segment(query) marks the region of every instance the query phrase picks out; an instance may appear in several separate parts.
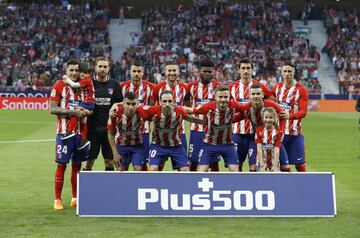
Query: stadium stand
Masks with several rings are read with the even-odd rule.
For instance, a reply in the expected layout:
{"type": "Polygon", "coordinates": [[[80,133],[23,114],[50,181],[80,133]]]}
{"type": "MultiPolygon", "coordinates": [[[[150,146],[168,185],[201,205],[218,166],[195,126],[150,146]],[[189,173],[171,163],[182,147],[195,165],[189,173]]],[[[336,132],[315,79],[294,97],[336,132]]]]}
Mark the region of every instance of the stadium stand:
{"type": "Polygon", "coordinates": [[[271,88],[280,78],[280,74],[276,66],[281,65],[284,61],[291,60],[298,65],[298,70],[303,83],[310,89],[320,89],[321,87],[317,79],[317,69],[320,55],[304,36],[296,35],[293,31],[290,18],[289,6],[284,2],[259,1],[255,3],[218,3],[214,6],[188,9],[182,6],[175,8],[166,7],[144,11],[142,15],[142,26],[143,34],[138,43],[128,49],[122,58],[122,64],[129,66],[133,58],[141,58],[147,63],[146,72],[154,82],[161,80],[161,75],[165,62],[176,59],[180,65],[184,81],[193,81],[198,74],[195,62],[208,54],[212,59],[217,65],[217,80],[225,82],[238,78],[235,66],[239,59],[246,56],[250,57],[254,63],[256,78],[265,83],[271,88]]]}
{"type": "Polygon", "coordinates": [[[0,50],[0,89],[6,91],[17,90],[25,91],[26,89],[43,90],[48,90],[51,85],[63,74],[63,64],[71,58],[77,58],[90,61],[96,56],[102,55],[111,56],[111,46],[107,29],[108,19],[108,10],[100,5],[86,3],[82,5],[68,5],[68,6],[48,4],[20,4],[22,5],[11,4],[0,8],[0,25],[1,29],[0,50]]]}
{"type": "Polygon", "coordinates": [[[324,8],[325,19],[324,23],[327,29],[328,39],[322,51],[327,53],[333,64],[338,76],[339,86],[339,94],[360,94],[360,60],[359,32],[360,28],[359,23],[360,12],[359,9],[343,10],[334,6],[328,6],[324,8]]]}

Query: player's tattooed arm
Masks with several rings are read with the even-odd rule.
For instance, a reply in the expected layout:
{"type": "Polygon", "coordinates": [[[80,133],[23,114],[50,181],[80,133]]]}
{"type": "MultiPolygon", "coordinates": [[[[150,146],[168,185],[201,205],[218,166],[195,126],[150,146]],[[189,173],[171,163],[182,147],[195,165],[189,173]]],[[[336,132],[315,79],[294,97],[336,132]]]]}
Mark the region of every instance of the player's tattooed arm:
{"type": "Polygon", "coordinates": [[[67,109],[59,107],[59,103],[55,101],[50,101],[50,113],[56,115],[63,117],[69,117],[74,116],[78,118],[81,118],[85,116],[83,112],[81,110],[77,109],[67,109]]]}
{"type": "Polygon", "coordinates": [[[190,115],[186,115],[184,118],[184,120],[194,123],[203,125],[207,125],[206,124],[205,120],[200,119],[193,117],[195,116],[190,115]]]}

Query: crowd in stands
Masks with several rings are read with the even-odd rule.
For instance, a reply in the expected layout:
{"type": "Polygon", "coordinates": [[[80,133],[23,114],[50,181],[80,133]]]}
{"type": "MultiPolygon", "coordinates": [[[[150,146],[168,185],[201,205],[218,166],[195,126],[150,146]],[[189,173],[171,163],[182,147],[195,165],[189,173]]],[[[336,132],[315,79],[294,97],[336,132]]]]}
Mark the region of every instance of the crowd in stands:
{"type": "Polygon", "coordinates": [[[63,64],[71,58],[76,58],[86,60],[90,60],[99,55],[111,56],[111,48],[107,29],[108,21],[108,14],[106,8],[97,4],[88,2],[80,5],[26,4],[3,4],[0,8],[0,85],[3,90],[10,88],[23,91],[29,88],[40,90],[48,86],[52,86],[57,79],[63,75],[63,64]]]}
{"type": "Polygon", "coordinates": [[[204,57],[210,56],[217,66],[216,76],[218,81],[225,82],[239,78],[235,67],[240,58],[248,57],[254,61],[254,78],[264,82],[271,88],[280,78],[280,72],[276,67],[289,60],[298,65],[299,77],[311,89],[320,87],[317,78],[318,73],[317,69],[320,55],[316,48],[310,44],[306,37],[296,35],[293,31],[290,16],[289,7],[285,1],[257,1],[242,3],[223,3],[218,1],[216,5],[199,8],[187,8],[180,6],[176,8],[165,7],[148,10],[142,14],[142,28],[143,34],[138,42],[133,44],[124,54],[120,61],[121,73],[120,80],[124,80],[129,75],[126,71],[134,58],[142,58],[146,64],[146,72],[155,82],[161,80],[161,73],[166,62],[175,60],[179,63],[184,81],[194,81],[199,73],[195,63],[204,57]]]}
{"type": "MultiPolygon", "coordinates": [[[[317,79],[320,55],[304,36],[296,35],[292,28],[289,7],[285,1],[260,0],[255,2],[233,3],[218,1],[213,5],[189,8],[180,5],[176,8],[164,7],[144,11],[142,15],[142,32],[132,32],[133,44],[113,66],[111,74],[114,79],[123,81],[129,78],[129,68],[134,58],[141,58],[145,63],[146,74],[150,81],[158,82],[163,79],[163,69],[167,61],[177,61],[180,66],[182,80],[186,82],[195,80],[199,75],[196,62],[209,55],[216,65],[216,80],[227,83],[239,77],[236,68],[240,58],[248,57],[254,61],[254,73],[253,77],[266,84],[271,88],[280,80],[279,66],[284,62],[290,60],[297,65],[299,81],[310,89],[320,89],[321,87],[317,79]]],[[[80,6],[75,5],[69,6],[46,4],[33,4],[11,5],[0,8],[0,25],[1,29],[0,52],[0,87],[11,86],[21,90],[28,88],[40,89],[51,85],[63,74],[63,63],[70,58],[77,58],[90,61],[96,56],[102,55],[111,57],[111,47],[107,28],[109,11],[101,6],[87,3],[80,6]]]]}
{"type": "Polygon", "coordinates": [[[352,93],[360,93],[360,27],[359,23],[360,17],[360,9],[343,10],[333,6],[328,6],[324,8],[325,17],[325,25],[327,30],[328,38],[325,46],[322,51],[327,53],[331,60],[337,73],[339,82],[339,94],[352,93]]]}

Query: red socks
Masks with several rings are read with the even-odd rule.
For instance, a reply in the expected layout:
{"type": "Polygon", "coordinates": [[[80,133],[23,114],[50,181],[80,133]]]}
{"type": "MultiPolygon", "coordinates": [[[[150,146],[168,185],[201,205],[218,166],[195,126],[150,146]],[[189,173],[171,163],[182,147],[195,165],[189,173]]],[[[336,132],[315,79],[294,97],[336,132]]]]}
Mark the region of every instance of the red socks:
{"type": "Polygon", "coordinates": [[[306,172],[306,165],[304,164],[298,164],[300,165],[295,165],[296,170],[299,172],[306,172]]]}
{"type": "Polygon", "coordinates": [[[81,165],[73,164],[72,166],[71,177],[72,193],[72,197],[75,198],[77,197],[77,175],[81,168],[81,165]]]}
{"type": "Polygon", "coordinates": [[[57,200],[61,200],[61,196],[63,185],[64,179],[64,175],[66,168],[66,164],[58,164],[56,169],[55,174],[54,180],[55,182],[55,199],[57,200]]]}
{"type": "Polygon", "coordinates": [[[84,141],[88,140],[87,139],[87,131],[88,133],[87,123],[80,123],[80,124],[81,140],[84,141]]]}
{"type": "Polygon", "coordinates": [[[78,120],[76,117],[71,117],[67,125],[66,131],[67,133],[71,133],[75,128],[77,126],[78,120]]]}

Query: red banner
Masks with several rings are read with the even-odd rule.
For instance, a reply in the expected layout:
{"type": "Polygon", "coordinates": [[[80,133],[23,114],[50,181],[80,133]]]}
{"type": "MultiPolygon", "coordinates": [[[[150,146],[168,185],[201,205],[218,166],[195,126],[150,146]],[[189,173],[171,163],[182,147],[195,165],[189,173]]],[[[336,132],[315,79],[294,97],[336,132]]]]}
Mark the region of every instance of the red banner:
{"type": "Polygon", "coordinates": [[[0,110],[48,110],[49,108],[49,98],[33,98],[23,97],[19,98],[5,97],[1,97],[0,100],[0,110]]]}

